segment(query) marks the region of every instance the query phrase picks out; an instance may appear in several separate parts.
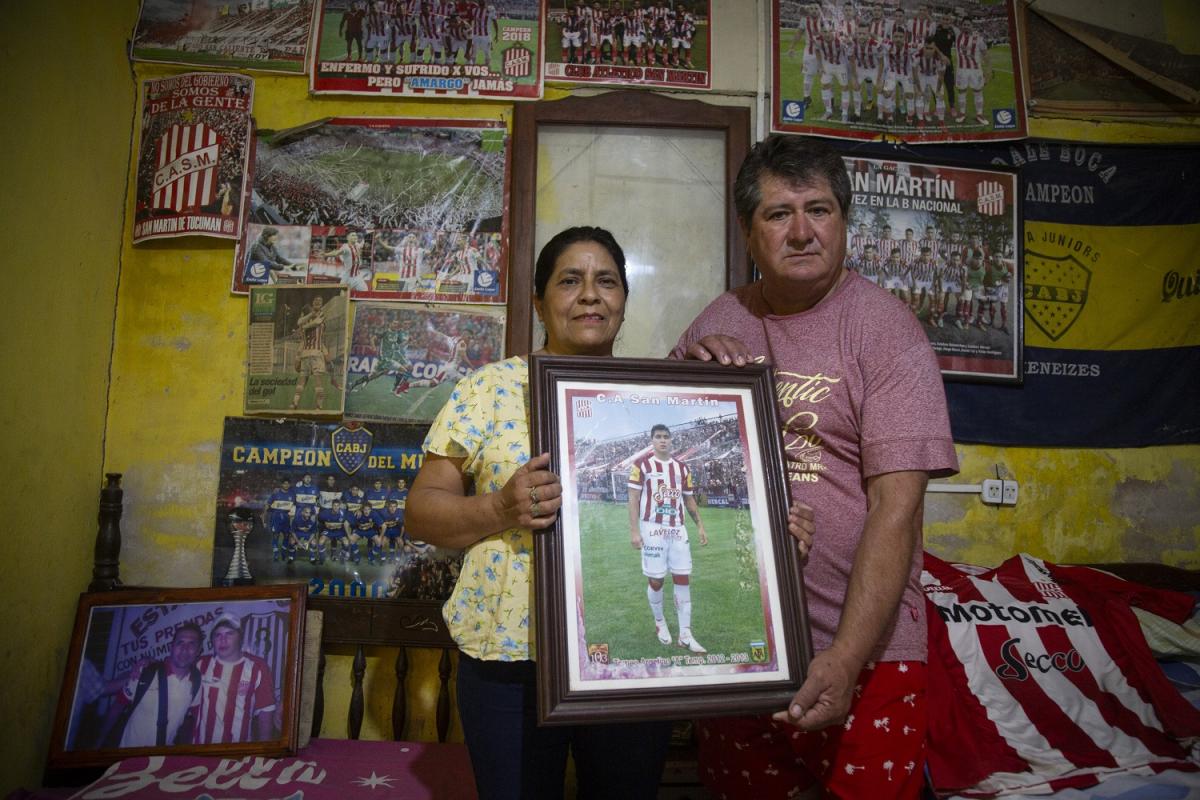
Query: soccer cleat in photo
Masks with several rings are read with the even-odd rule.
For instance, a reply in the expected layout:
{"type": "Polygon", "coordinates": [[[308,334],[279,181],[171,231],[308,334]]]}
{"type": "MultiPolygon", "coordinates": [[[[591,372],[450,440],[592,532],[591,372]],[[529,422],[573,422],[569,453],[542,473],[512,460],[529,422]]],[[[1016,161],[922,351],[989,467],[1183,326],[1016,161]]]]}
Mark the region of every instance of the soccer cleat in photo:
{"type": "Polygon", "coordinates": [[[664,645],[669,645],[671,642],[671,633],[665,620],[660,621],[656,620],[655,623],[657,639],[664,645]]]}
{"type": "Polygon", "coordinates": [[[678,645],[685,648],[694,653],[706,653],[707,651],[704,647],[697,642],[691,634],[690,630],[682,630],[678,641],[678,645]]]}

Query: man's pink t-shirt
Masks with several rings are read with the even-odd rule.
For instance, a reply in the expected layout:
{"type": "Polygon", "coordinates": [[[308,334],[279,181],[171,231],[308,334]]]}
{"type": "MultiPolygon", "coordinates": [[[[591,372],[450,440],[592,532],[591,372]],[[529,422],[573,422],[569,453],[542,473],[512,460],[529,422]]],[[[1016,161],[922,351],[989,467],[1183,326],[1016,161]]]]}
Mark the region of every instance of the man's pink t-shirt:
{"type": "MultiPolygon", "coordinates": [[[[803,574],[815,651],[827,649],[833,642],[867,512],[866,479],[889,472],[919,470],[938,478],[957,472],[957,460],[951,436],[943,385],[934,353],[919,322],[903,302],[858,275],[850,272],[831,294],[807,311],[787,316],[773,315],[763,299],[761,281],[727,292],[712,302],[684,333],[670,355],[682,359],[690,345],[708,334],[723,334],[743,341],[755,358],[773,365],[787,476],[792,498],[814,508],[817,534],[803,574]]],[[[912,554],[908,580],[895,619],[872,655],[873,660],[926,660],[926,625],[920,579],[923,549],[919,543],[912,554]]]]}

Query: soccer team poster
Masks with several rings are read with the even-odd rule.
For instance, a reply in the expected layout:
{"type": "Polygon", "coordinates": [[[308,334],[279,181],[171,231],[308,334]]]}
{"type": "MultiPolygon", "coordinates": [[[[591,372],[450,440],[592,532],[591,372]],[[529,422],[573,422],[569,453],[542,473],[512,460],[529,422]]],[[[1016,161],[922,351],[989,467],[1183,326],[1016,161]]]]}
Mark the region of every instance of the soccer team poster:
{"type": "Polygon", "coordinates": [[[142,119],[137,161],[133,242],[189,235],[236,239],[240,233],[244,207],[242,200],[252,130],[253,80],[247,76],[225,73],[187,73],[167,78],[145,80],[142,85],[142,119]]]}
{"type": "Polygon", "coordinates": [[[541,98],[541,0],[326,0],[317,0],[315,40],[309,71],[311,92],[317,94],[408,95],[455,98],[532,99],[541,98]]]}
{"type": "Polygon", "coordinates": [[[308,582],[310,595],[437,600],[447,597],[456,579],[461,554],[434,547],[409,536],[403,524],[407,493],[422,461],[421,445],[427,425],[366,424],[226,417],[221,452],[214,539],[212,585],[223,585],[232,569],[242,568],[242,583],[265,584],[308,582]],[[240,563],[234,530],[245,532],[244,561],[240,563]]]}
{"type": "Polygon", "coordinates": [[[546,80],[557,82],[640,85],[700,89],[711,88],[712,17],[710,0],[674,0],[670,3],[651,0],[618,0],[586,3],[574,0],[548,0],[545,27],[546,80]]]}
{"type": "Polygon", "coordinates": [[[226,0],[143,0],[131,45],[131,56],[134,60],[299,74],[304,72],[312,21],[313,0],[250,0],[246,2],[230,2],[226,0]]]}
{"type": "Polygon", "coordinates": [[[892,293],[909,306],[923,325],[945,375],[974,379],[1018,382],[1022,379],[1023,305],[1019,264],[1021,246],[1015,172],[926,163],[847,156],[846,161],[853,188],[846,266],[892,293]]]}
{"type": "Polygon", "coordinates": [[[507,296],[506,265],[508,142],[502,121],[450,121],[385,118],[337,118],[282,132],[261,132],[256,140],[251,207],[233,267],[233,292],[245,292],[249,286],[275,284],[347,284],[353,298],[503,304],[507,296]]]}
{"type": "Polygon", "coordinates": [[[1014,0],[957,0],[950,6],[932,6],[925,0],[898,0],[892,3],[820,2],[816,0],[772,0],[772,127],[778,131],[863,139],[897,139],[914,142],[974,141],[1023,138],[1027,133],[1014,0]]]}

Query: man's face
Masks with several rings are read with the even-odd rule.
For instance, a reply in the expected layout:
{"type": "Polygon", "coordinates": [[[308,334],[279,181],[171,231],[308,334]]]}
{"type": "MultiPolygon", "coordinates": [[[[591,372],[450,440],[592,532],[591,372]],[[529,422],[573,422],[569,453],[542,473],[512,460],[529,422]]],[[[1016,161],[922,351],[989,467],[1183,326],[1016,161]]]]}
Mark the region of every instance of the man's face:
{"type": "Polygon", "coordinates": [[[914,231],[911,229],[906,229],[905,234],[905,239],[909,241],[913,239],[914,235],[914,231]]]}
{"type": "Polygon", "coordinates": [[[356,233],[351,232],[347,236],[346,242],[351,245],[355,245],[358,241],[358,237],[356,233]]]}
{"type": "Polygon", "coordinates": [[[280,481],[279,486],[280,490],[285,491],[288,489],[290,484],[288,480],[284,479],[280,481]]]}
{"type": "Polygon", "coordinates": [[[241,632],[227,625],[221,625],[212,634],[214,652],[221,661],[232,661],[241,656],[241,632]]]}
{"type": "Polygon", "coordinates": [[[810,306],[831,290],[843,274],[846,249],[846,220],[827,180],[817,177],[812,185],[795,185],[767,172],[759,181],[761,200],[753,214],[746,232],[751,254],[764,279],[769,297],[779,297],[783,304],[810,306]]]}
{"type": "Polygon", "coordinates": [[[383,485],[382,480],[376,480],[374,483],[374,488],[377,490],[381,490],[383,485]]]}
{"type": "Polygon", "coordinates": [[[332,488],[335,484],[335,477],[331,475],[326,477],[326,486],[332,488]]]}
{"type": "Polygon", "coordinates": [[[652,438],[652,445],[655,455],[660,458],[666,458],[670,456],[671,452],[671,443],[672,439],[671,435],[668,431],[658,430],[653,433],[652,438]]]}
{"type": "Polygon", "coordinates": [[[302,479],[303,484],[307,486],[311,485],[311,479],[312,481],[311,475],[305,474],[302,479]]]}
{"type": "Polygon", "coordinates": [[[406,489],[407,485],[405,479],[397,479],[397,489],[402,490],[406,489]]]}
{"type": "Polygon", "coordinates": [[[199,656],[201,648],[201,636],[194,630],[186,628],[177,631],[170,649],[169,659],[176,672],[184,672],[189,670],[196,661],[199,656]]]}

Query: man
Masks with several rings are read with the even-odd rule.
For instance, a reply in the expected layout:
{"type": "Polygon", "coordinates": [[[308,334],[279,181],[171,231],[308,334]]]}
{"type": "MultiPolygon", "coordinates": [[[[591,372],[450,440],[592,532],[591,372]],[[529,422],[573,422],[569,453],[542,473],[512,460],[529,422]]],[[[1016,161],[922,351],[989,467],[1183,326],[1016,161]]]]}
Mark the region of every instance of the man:
{"type": "MultiPolygon", "coordinates": [[[[290,480],[287,475],[280,475],[278,486],[270,495],[263,509],[263,523],[271,538],[273,561],[280,561],[287,553],[288,536],[290,532],[292,519],[295,512],[295,496],[290,486],[290,480]]],[[[293,556],[287,560],[295,560],[293,556]]]]}
{"type": "Polygon", "coordinates": [[[323,408],[327,390],[327,384],[331,384],[332,378],[328,371],[329,354],[324,341],[325,322],[324,300],[319,294],[312,298],[311,304],[296,322],[296,331],[300,341],[299,354],[295,370],[299,373],[289,408],[295,410],[299,407],[305,388],[310,377],[314,379],[314,395],[315,407],[318,411],[323,408]]]}
{"type": "Polygon", "coordinates": [[[196,665],[201,677],[201,687],[192,702],[190,713],[194,721],[193,743],[198,744],[219,744],[269,741],[276,737],[273,718],[276,705],[275,691],[271,669],[262,658],[243,652],[243,629],[241,620],[233,614],[225,614],[218,619],[208,634],[214,653],[200,657],[196,665]]]}
{"type": "Polygon", "coordinates": [[[319,503],[319,490],[313,482],[312,473],[305,472],[300,481],[292,489],[292,493],[294,505],[293,518],[306,507],[310,510],[311,514],[315,516],[319,503]]]}
{"type": "Polygon", "coordinates": [[[358,535],[351,526],[350,518],[343,508],[340,497],[333,500],[330,508],[320,510],[317,516],[321,536],[318,542],[318,561],[323,562],[327,548],[332,561],[346,563],[351,560],[354,564],[359,562],[358,535]]]}
{"type": "Polygon", "coordinates": [[[345,61],[352,61],[352,47],[357,44],[357,56],[354,60],[363,62],[363,27],[367,12],[361,2],[354,2],[348,10],[344,13],[339,22],[339,35],[345,38],[347,49],[345,61]]]}
{"type": "Polygon", "coordinates": [[[385,375],[391,375],[394,381],[393,391],[411,377],[412,364],[408,356],[409,337],[400,319],[396,318],[392,320],[388,327],[375,338],[375,349],[378,354],[368,374],[359,376],[350,387],[351,392],[357,391],[372,381],[385,375]]]}
{"type": "Polygon", "coordinates": [[[318,548],[320,537],[318,522],[313,510],[315,506],[306,505],[297,507],[291,526],[287,555],[288,563],[294,562],[297,549],[303,549],[308,552],[309,564],[318,565],[318,548]]]}
{"type": "Polygon", "coordinates": [[[923,496],[928,478],[953,474],[957,467],[940,373],[926,334],[907,306],[845,268],[847,221],[852,191],[842,156],[818,138],[773,135],[755,147],[741,167],[734,189],[736,209],[761,279],[715,299],[682,336],[671,355],[738,365],[769,358],[774,365],[792,503],[812,506],[821,530],[803,573],[815,654],[802,685],[788,706],[771,717],[705,721],[701,726],[701,775],[717,795],[763,798],[786,797],[819,782],[830,796],[916,798],[921,794],[926,712],[924,599],[920,589],[923,496]]]}
{"type": "Polygon", "coordinates": [[[120,748],[173,745],[190,741],[190,730],[181,730],[184,720],[201,684],[201,676],[195,665],[202,648],[203,633],[197,624],[188,622],[176,629],[167,658],[134,670],[113,705],[113,719],[107,735],[109,741],[117,741],[120,748]]]}
{"type": "Polygon", "coordinates": [[[929,36],[924,41],[922,48],[918,51],[914,64],[917,86],[917,104],[918,126],[935,122],[944,127],[945,123],[945,102],[943,92],[944,75],[948,60],[937,47],[933,37],[929,36]]]}
{"type": "Polygon", "coordinates": [[[258,238],[252,246],[246,260],[244,283],[258,285],[280,282],[280,274],[293,270],[298,278],[303,278],[303,273],[297,266],[282,255],[278,249],[279,230],[271,225],[263,228],[258,238]]]}
{"type": "Polygon", "coordinates": [[[651,452],[635,460],[630,470],[628,503],[631,545],[641,553],[643,574],[648,578],[647,595],[659,643],[670,645],[672,638],[663,610],[663,588],[666,574],[672,575],[674,601],[679,629],[678,645],[694,653],[708,652],[693,636],[691,629],[692,605],[690,587],[692,560],[683,514],[684,508],[696,524],[701,547],[707,545],[708,539],[694,495],[694,479],[689,467],[671,456],[671,434],[667,425],[657,424],[651,428],[651,452]]]}
{"type": "Polygon", "coordinates": [[[957,73],[954,86],[957,96],[955,122],[965,123],[969,98],[974,101],[975,120],[978,124],[987,125],[988,121],[985,112],[984,87],[991,74],[991,68],[988,58],[988,47],[986,41],[971,19],[962,16],[960,20],[960,30],[955,45],[957,64],[957,73]]]}
{"type": "Polygon", "coordinates": [[[343,497],[343,491],[337,487],[337,480],[335,474],[331,473],[325,476],[325,485],[318,491],[318,505],[323,509],[327,509],[331,508],[334,500],[342,501],[343,497]]]}

